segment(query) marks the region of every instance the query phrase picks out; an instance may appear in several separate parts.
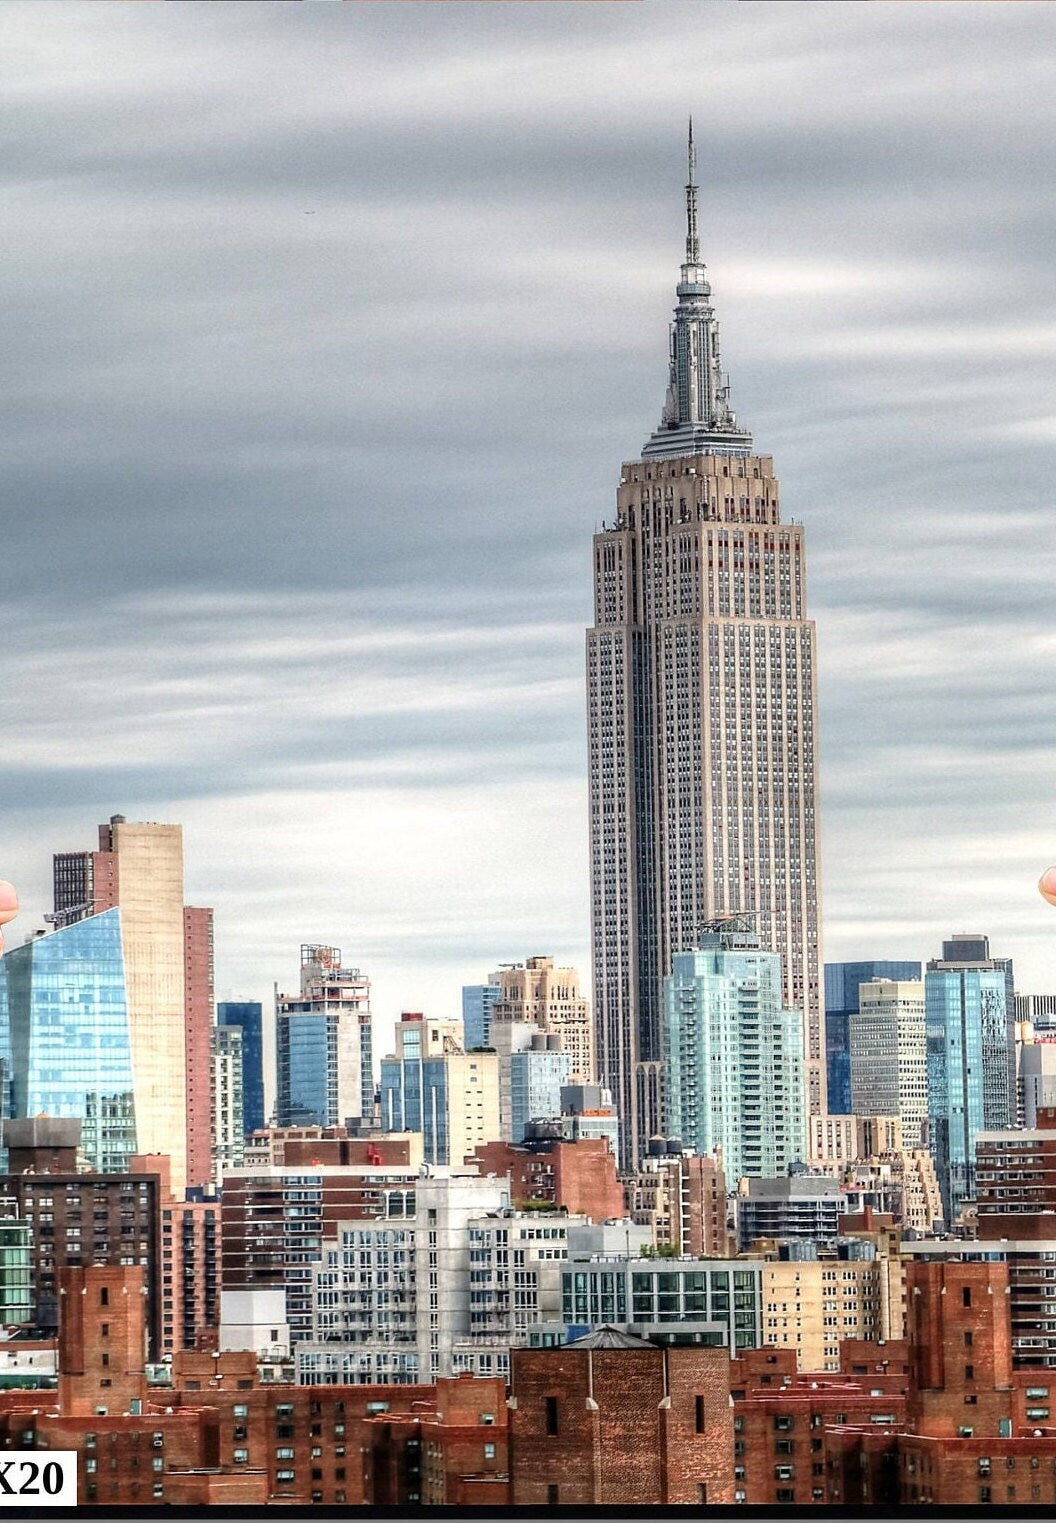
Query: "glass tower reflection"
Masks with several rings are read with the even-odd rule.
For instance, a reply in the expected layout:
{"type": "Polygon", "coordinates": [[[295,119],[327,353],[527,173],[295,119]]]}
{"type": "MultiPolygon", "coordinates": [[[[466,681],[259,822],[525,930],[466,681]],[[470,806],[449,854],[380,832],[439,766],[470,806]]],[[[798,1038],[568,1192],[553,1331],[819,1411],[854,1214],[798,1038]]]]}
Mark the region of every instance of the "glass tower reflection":
{"type": "Polygon", "coordinates": [[[7,953],[0,962],[0,1005],[5,1005],[12,1068],[11,1111],[14,1117],[50,1116],[83,1118],[82,1148],[90,1167],[102,1172],[125,1171],[137,1147],[128,1007],[119,909],[115,908],[35,939],[7,953]]]}

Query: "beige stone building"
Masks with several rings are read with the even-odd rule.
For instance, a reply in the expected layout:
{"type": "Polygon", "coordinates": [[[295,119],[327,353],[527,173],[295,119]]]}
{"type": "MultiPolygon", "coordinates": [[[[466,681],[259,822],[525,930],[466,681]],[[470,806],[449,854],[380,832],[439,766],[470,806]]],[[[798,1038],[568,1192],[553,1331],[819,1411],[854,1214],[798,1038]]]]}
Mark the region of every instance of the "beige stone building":
{"type": "Polygon", "coordinates": [[[809,1143],[812,1159],[819,1163],[848,1163],[872,1156],[900,1151],[903,1145],[901,1121],[897,1115],[834,1115],[826,1114],[808,1117],[809,1143]]]}
{"type": "Polygon", "coordinates": [[[782,518],[772,458],[761,455],[731,410],[708,274],[700,254],[691,143],[686,245],[670,339],[669,387],[659,427],[621,473],[613,518],[594,538],[595,621],[587,636],[593,979],[598,1079],[612,1091],[619,1111],[624,1167],[638,1163],[649,1137],[663,1132],[662,986],[675,952],[693,949],[702,925],[729,914],[750,915],[763,949],[782,957],[782,1006],[801,1012],[810,1114],[826,1109],[824,1032],[819,987],[816,633],[807,613],[804,529],[782,518]]]}
{"type": "Polygon", "coordinates": [[[871,1260],[850,1260],[827,1257],[811,1261],[784,1261],[769,1257],[764,1263],[762,1274],[762,1328],[764,1344],[795,1350],[799,1369],[807,1371],[839,1371],[839,1341],[851,1338],[872,1340],[904,1337],[904,1269],[900,1257],[878,1256],[871,1260]]]}
{"type": "Polygon", "coordinates": [[[636,1224],[649,1226],[655,1248],[673,1248],[680,1256],[714,1258],[726,1257],[732,1252],[733,1240],[727,1226],[727,1192],[721,1155],[660,1155],[646,1156],[638,1170],[624,1180],[625,1199],[630,1217],[636,1224]]]}
{"type": "Polygon", "coordinates": [[[812,1168],[839,1180],[849,1199],[851,1210],[869,1204],[876,1210],[892,1213],[903,1230],[929,1236],[943,1219],[942,1203],[933,1158],[924,1147],[904,1147],[901,1117],[881,1115],[823,1115],[809,1118],[812,1168]]]}
{"type": "Polygon", "coordinates": [[[553,957],[532,956],[522,964],[509,965],[490,975],[490,981],[501,989],[491,1011],[491,1041],[496,1046],[496,1027],[532,1022],[543,1031],[560,1037],[562,1050],[571,1058],[570,1083],[590,1083],[594,1080],[593,1035],[589,1001],[581,994],[577,969],[555,966],[553,957]]]}

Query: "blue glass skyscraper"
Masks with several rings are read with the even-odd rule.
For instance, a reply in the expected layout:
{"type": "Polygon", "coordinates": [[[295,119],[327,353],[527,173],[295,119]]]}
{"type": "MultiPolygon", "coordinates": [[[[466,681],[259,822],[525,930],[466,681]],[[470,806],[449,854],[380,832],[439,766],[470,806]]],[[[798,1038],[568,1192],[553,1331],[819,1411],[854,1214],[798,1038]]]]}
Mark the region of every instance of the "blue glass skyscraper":
{"type": "Polygon", "coordinates": [[[300,991],[293,996],[276,993],[276,1108],[278,1125],[340,1125],[373,1117],[374,1096],[369,979],[358,969],[343,966],[340,948],[315,944],[301,945],[300,991]]]}
{"type": "Polygon", "coordinates": [[[964,1200],[975,1196],[975,1141],[980,1130],[1006,1129],[1015,1121],[1015,1101],[1011,1018],[1008,1009],[1008,991],[1013,973],[1008,959],[990,959],[986,938],[964,938],[944,944],[944,959],[929,961],[924,981],[927,1042],[929,1134],[946,1220],[952,1223],[964,1200]]]}
{"type": "Polygon", "coordinates": [[[490,1042],[490,1025],[492,1008],[501,996],[501,985],[492,982],[487,984],[462,987],[462,1010],[465,1047],[467,1051],[488,1046],[490,1042]]]}
{"type": "Polygon", "coordinates": [[[262,1006],[259,1002],[220,1002],[217,1007],[218,1025],[239,1028],[242,1034],[243,1094],[244,1129],[247,1134],[265,1126],[263,1071],[262,1006]]]}
{"type": "Polygon", "coordinates": [[[104,1172],[125,1171],[137,1146],[129,1017],[119,909],[114,908],[33,940],[7,953],[0,962],[9,1033],[12,1076],[12,1116],[82,1117],[82,1149],[93,1168],[104,1172]]]}

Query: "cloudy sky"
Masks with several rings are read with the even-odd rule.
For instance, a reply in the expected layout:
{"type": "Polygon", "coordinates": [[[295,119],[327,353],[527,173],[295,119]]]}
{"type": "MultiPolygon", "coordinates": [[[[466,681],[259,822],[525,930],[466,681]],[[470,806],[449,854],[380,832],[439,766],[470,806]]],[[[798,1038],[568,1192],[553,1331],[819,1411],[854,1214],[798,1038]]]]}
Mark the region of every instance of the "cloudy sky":
{"type": "Polygon", "coordinates": [[[49,908],[50,853],[86,847],[110,813],[184,824],[188,899],[216,906],[218,994],[255,996],[294,980],[301,940],[333,941],[374,977],[378,1013],[456,1010],[459,987],[500,962],[544,951],[588,969],[582,642],[590,610],[590,534],[610,510],[619,470],[656,424],[665,386],[666,331],[681,248],[685,115],[697,123],[702,229],[737,410],[781,476],[784,514],[808,525],[810,596],[821,652],[825,957],[930,956],[952,931],[987,930],[1027,990],[1056,990],[1056,919],[1034,887],[1056,852],[1056,294],[1056,8],[1045,4],[555,3],[548,4],[0,6],[3,154],[0,581],[5,635],[0,867],[24,892],[12,944],[49,908]]]}

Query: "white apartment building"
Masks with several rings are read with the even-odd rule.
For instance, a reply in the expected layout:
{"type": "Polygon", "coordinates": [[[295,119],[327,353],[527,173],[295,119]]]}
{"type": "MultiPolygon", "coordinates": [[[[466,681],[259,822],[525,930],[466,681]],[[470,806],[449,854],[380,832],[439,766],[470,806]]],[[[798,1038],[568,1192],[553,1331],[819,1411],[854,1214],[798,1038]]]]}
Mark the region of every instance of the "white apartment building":
{"type": "Polygon", "coordinates": [[[507,1375],[511,1345],[528,1343],[530,1326],[559,1316],[562,1267],[567,1258],[568,1229],[583,1219],[550,1212],[513,1212],[509,1207],[509,1180],[437,1167],[418,1181],[414,1215],[342,1222],[314,1270],[312,1336],[297,1349],[297,1379],[300,1384],[427,1383],[460,1372],[507,1375]]]}

